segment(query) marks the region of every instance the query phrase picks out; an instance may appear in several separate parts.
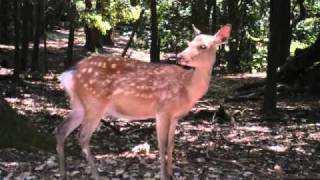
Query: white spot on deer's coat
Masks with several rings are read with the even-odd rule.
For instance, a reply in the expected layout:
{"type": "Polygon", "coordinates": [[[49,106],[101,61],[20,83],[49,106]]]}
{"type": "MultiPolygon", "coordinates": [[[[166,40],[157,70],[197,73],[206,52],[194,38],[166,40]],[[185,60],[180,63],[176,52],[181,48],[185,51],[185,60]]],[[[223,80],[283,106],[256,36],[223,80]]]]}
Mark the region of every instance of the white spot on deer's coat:
{"type": "Polygon", "coordinates": [[[89,82],[89,84],[94,84],[96,80],[92,79],[90,79],[89,82]]]}
{"type": "Polygon", "coordinates": [[[93,68],[91,66],[89,69],[88,67],[87,73],[91,73],[93,70],[93,68]]]}
{"type": "Polygon", "coordinates": [[[87,70],[87,68],[84,68],[80,71],[83,73],[85,73],[87,70]]]}
{"type": "Polygon", "coordinates": [[[125,91],[124,90],[117,88],[119,89],[116,89],[113,93],[113,95],[121,94],[125,91]]]}
{"type": "Polygon", "coordinates": [[[116,68],[117,65],[116,64],[112,64],[111,67],[112,69],[116,68]]]}

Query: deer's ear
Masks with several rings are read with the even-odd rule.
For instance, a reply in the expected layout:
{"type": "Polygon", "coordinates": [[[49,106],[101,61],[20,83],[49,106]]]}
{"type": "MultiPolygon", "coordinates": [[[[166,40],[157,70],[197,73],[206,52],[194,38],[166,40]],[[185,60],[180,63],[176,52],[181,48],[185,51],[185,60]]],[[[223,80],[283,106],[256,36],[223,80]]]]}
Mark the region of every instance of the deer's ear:
{"type": "Polygon", "coordinates": [[[232,25],[228,24],[226,25],[225,25],[219,29],[217,33],[214,35],[215,39],[215,41],[214,39],[215,43],[219,45],[224,43],[229,39],[231,32],[231,26],[232,25]]]}
{"type": "Polygon", "coordinates": [[[201,31],[194,26],[194,24],[192,24],[192,27],[194,31],[194,36],[197,36],[201,34],[201,31]]]}

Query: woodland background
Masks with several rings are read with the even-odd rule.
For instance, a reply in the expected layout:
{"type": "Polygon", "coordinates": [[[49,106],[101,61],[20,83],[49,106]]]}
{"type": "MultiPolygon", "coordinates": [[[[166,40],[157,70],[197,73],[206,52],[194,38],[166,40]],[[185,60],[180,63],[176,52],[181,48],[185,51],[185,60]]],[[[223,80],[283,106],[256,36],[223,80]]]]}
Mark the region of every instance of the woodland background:
{"type": "MultiPolygon", "coordinates": [[[[69,109],[67,99],[57,80],[58,75],[91,53],[96,53],[125,56],[155,63],[175,63],[175,55],[184,49],[193,37],[192,23],[204,33],[212,34],[224,24],[232,24],[232,34],[229,42],[220,48],[214,70],[212,83],[208,93],[193,109],[189,116],[180,121],[176,134],[175,165],[175,179],[267,179],[271,178],[300,179],[320,178],[320,134],[319,130],[320,110],[320,1],[314,0],[120,0],[0,0],[0,179],[53,179],[59,177],[55,152],[54,129],[65,117],[69,109]]],[[[103,178],[134,179],[159,178],[158,155],[153,121],[126,123],[113,120],[102,123],[91,143],[103,178]]],[[[80,156],[75,134],[67,145],[69,150],[68,161],[70,176],[76,179],[86,179],[90,176],[86,163],[80,156]]]]}

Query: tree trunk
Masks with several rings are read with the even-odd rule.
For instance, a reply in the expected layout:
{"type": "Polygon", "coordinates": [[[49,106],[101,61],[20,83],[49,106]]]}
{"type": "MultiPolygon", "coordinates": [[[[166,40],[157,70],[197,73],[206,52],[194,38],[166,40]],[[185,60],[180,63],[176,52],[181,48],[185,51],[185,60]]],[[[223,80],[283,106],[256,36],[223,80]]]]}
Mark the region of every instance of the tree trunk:
{"type": "Polygon", "coordinates": [[[48,68],[47,51],[47,36],[46,32],[47,24],[48,20],[47,22],[47,14],[46,16],[45,12],[47,8],[47,0],[44,0],[42,8],[43,18],[43,24],[42,28],[43,40],[44,47],[43,52],[43,67],[44,73],[47,73],[48,72],[48,68]]]}
{"type": "Polygon", "coordinates": [[[26,119],[16,113],[4,99],[0,98],[0,112],[1,116],[0,123],[0,148],[8,148],[29,149],[32,147],[38,148],[52,152],[54,152],[55,142],[51,135],[47,135],[41,134],[37,132],[36,128],[32,127],[27,123],[26,119]]]}
{"type": "Polygon", "coordinates": [[[103,39],[103,44],[107,46],[114,46],[115,42],[114,41],[113,35],[114,37],[114,31],[112,27],[111,29],[107,31],[105,35],[104,35],[102,39],[103,39]]]}
{"type": "Polygon", "coordinates": [[[155,0],[151,0],[150,4],[151,16],[151,43],[150,54],[150,58],[151,62],[160,62],[160,41],[158,33],[158,28],[157,11],[157,1],[155,0]]]}
{"type": "Polygon", "coordinates": [[[101,42],[99,36],[100,38],[100,33],[96,28],[92,28],[87,25],[85,27],[86,40],[86,44],[85,45],[86,49],[92,52],[94,52],[98,49],[96,48],[101,48],[102,46],[101,42]]]}
{"type": "Polygon", "coordinates": [[[71,2],[71,0],[69,2],[68,18],[69,20],[69,31],[68,42],[67,55],[66,62],[65,60],[64,65],[65,69],[69,68],[72,65],[73,61],[73,55],[74,39],[75,23],[76,9],[75,4],[71,2]]]}
{"type": "Polygon", "coordinates": [[[10,39],[9,35],[10,37],[9,25],[10,21],[8,21],[9,17],[10,3],[10,1],[6,0],[1,0],[0,3],[1,12],[0,15],[0,42],[3,43],[7,43],[11,40],[10,39]]]}
{"type": "Polygon", "coordinates": [[[15,39],[15,43],[14,60],[14,73],[15,77],[18,77],[19,73],[20,75],[21,69],[20,54],[20,8],[21,4],[20,0],[14,0],[14,13],[13,11],[14,17],[14,28],[15,36],[14,34],[15,39]]]}
{"type": "Polygon", "coordinates": [[[209,22],[210,13],[212,6],[211,0],[193,0],[191,6],[191,16],[192,24],[193,24],[202,32],[206,34],[210,33],[209,22]],[[211,7],[206,7],[206,5],[208,5],[211,7]]]}
{"type": "MultiPolygon", "coordinates": [[[[101,38],[100,37],[100,33],[97,29],[93,27],[89,27],[88,25],[85,25],[86,43],[85,45],[86,49],[92,52],[95,52],[97,48],[101,48],[102,46],[101,38]]],[[[90,0],[85,0],[86,11],[91,11],[93,7],[92,5],[92,1],[90,0]]]]}
{"type": "Polygon", "coordinates": [[[29,48],[30,22],[30,16],[31,4],[29,0],[23,0],[22,13],[22,43],[20,60],[21,64],[21,70],[26,71],[27,69],[28,52],[29,48]]]}
{"type": "MultiPolygon", "coordinates": [[[[113,28],[112,28],[106,32],[104,36],[101,32],[97,32],[99,33],[97,38],[98,44],[99,42],[98,46],[102,47],[102,45],[110,46],[114,46],[115,42],[114,41],[114,37],[113,39],[114,33],[113,28]]],[[[104,13],[105,15],[106,7],[110,6],[110,0],[97,0],[96,3],[96,10],[99,14],[103,15],[104,13]]],[[[112,17],[107,17],[107,19],[110,18],[112,17]]]]}
{"type": "Polygon", "coordinates": [[[240,50],[241,42],[241,36],[242,16],[240,8],[243,6],[239,0],[227,0],[227,12],[229,23],[231,23],[232,27],[232,34],[233,40],[228,42],[230,49],[230,50],[227,55],[228,57],[228,62],[227,67],[230,72],[235,73],[239,72],[240,70],[240,62],[241,58],[240,54],[241,54],[240,50]]]}
{"type": "Polygon", "coordinates": [[[277,101],[276,90],[276,81],[277,83],[276,72],[277,64],[279,60],[281,57],[281,51],[283,47],[280,46],[281,42],[281,23],[281,18],[279,18],[281,15],[282,10],[281,7],[281,1],[277,0],[271,0],[270,5],[270,38],[268,46],[267,69],[267,76],[265,90],[263,107],[263,111],[265,115],[274,115],[276,112],[276,105],[277,101]]]}
{"type": "Polygon", "coordinates": [[[279,6],[280,4],[281,11],[281,15],[277,18],[280,18],[282,23],[280,24],[281,28],[281,39],[279,42],[281,47],[279,62],[278,60],[277,67],[278,67],[282,66],[286,61],[290,54],[290,48],[292,36],[292,32],[290,24],[291,10],[290,12],[291,5],[289,4],[291,4],[290,0],[281,0],[279,6]]]}
{"type": "Polygon", "coordinates": [[[35,12],[36,10],[35,17],[35,31],[33,49],[32,59],[31,66],[31,70],[34,71],[40,71],[39,66],[39,46],[41,34],[41,24],[44,22],[41,22],[41,21],[43,14],[41,11],[43,4],[43,0],[38,0],[36,4],[35,5],[35,12]]]}
{"type": "Polygon", "coordinates": [[[212,9],[211,20],[211,32],[216,32],[217,28],[218,30],[217,23],[217,0],[213,0],[212,7],[213,5],[212,9]]]}

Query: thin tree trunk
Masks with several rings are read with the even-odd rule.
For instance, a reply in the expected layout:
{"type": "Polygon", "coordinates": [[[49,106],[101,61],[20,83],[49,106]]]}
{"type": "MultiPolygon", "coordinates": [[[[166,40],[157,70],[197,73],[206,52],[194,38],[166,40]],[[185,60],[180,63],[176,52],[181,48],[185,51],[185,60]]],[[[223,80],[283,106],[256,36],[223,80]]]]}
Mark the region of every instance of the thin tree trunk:
{"type": "Polygon", "coordinates": [[[133,41],[133,39],[136,33],[137,32],[142,20],[144,12],[146,11],[144,10],[145,9],[141,10],[139,17],[139,18],[134,24],[133,30],[130,36],[129,40],[126,45],[126,47],[125,47],[121,56],[124,57],[125,57],[126,54],[128,49],[129,49],[130,45],[133,41]]]}
{"type": "Polygon", "coordinates": [[[20,54],[20,7],[21,3],[20,0],[14,0],[14,23],[15,39],[15,43],[14,60],[14,73],[15,77],[18,77],[19,73],[20,75],[21,69],[20,54]]]}
{"type": "Polygon", "coordinates": [[[151,41],[150,56],[151,62],[160,62],[160,41],[158,33],[158,29],[157,12],[157,1],[155,0],[151,0],[150,6],[151,14],[151,41]]]}
{"type": "Polygon", "coordinates": [[[48,71],[48,67],[47,50],[47,36],[46,32],[47,24],[47,14],[46,16],[45,11],[47,8],[47,0],[44,0],[42,8],[43,18],[43,24],[42,28],[43,40],[44,47],[43,52],[43,69],[44,73],[47,73],[48,71]]]}
{"type": "Polygon", "coordinates": [[[238,0],[227,0],[227,9],[229,23],[231,23],[232,27],[232,35],[234,40],[229,42],[230,51],[228,53],[228,62],[227,67],[230,72],[235,73],[239,72],[240,70],[240,56],[241,52],[239,51],[241,39],[241,35],[242,17],[240,7],[241,7],[243,2],[241,2],[238,0]]]}
{"type": "Polygon", "coordinates": [[[0,3],[1,10],[0,17],[0,42],[7,43],[10,41],[9,35],[10,35],[9,27],[10,23],[10,21],[8,21],[9,17],[10,3],[10,1],[6,0],[1,0],[0,3]]]}
{"type": "Polygon", "coordinates": [[[210,33],[209,23],[209,19],[210,15],[207,13],[210,13],[212,5],[210,0],[193,0],[191,4],[191,16],[192,24],[193,24],[204,33],[206,34],[210,33]],[[206,6],[207,4],[207,8],[206,6]],[[211,7],[208,7],[209,6],[211,7]]]}
{"type": "MultiPolygon", "coordinates": [[[[97,48],[101,48],[102,46],[102,42],[100,37],[100,33],[99,30],[93,27],[89,27],[88,25],[85,25],[86,43],[85,45],[86,49],[87,49],[92,52],[95,52],[97,48]]],[[[89,11],[93,10],[92,0],[85,0],[86,11],[89,11]]]]}
{"type": "Polygon", "coordinates": [[[29,47],[30,23],[30,15],[31,5],[29,0],[23,0],[22,13],[22,40],[20,61],[21,63],[21,70],[26,71],[27,69],[27,64],[29,47]]]}
{"type": "Polygon", "coordinates": [[[41,23],[42,25],[41,18],[42,14],[41,11],[43,4],[42,0],[38,0],[37,4],[35,5],[35,9],[36,13],[35,14],[35,32],[33,46],[33,50],[31,66],[31,70],[34,71],[39,71],[39,46],[41,34],[41,23]]]}
{"type": "Polygon", "coordinates": [[[69,5],[68,17],[69,19],[69,32],[68,43],[67,54],[67,58],[64,64],[66,70],[73,62],[73,54],[74,40],[75,22],[75,6],[70,0],[69,5]]]}
{"type": "Polygon", "coordinates": [[[217,28],[218,28],[217,25],[217,0],[213,0],[212,7],[213,5],[212,9],[211,20],[211,32],[216,32],[217,28]]]}

